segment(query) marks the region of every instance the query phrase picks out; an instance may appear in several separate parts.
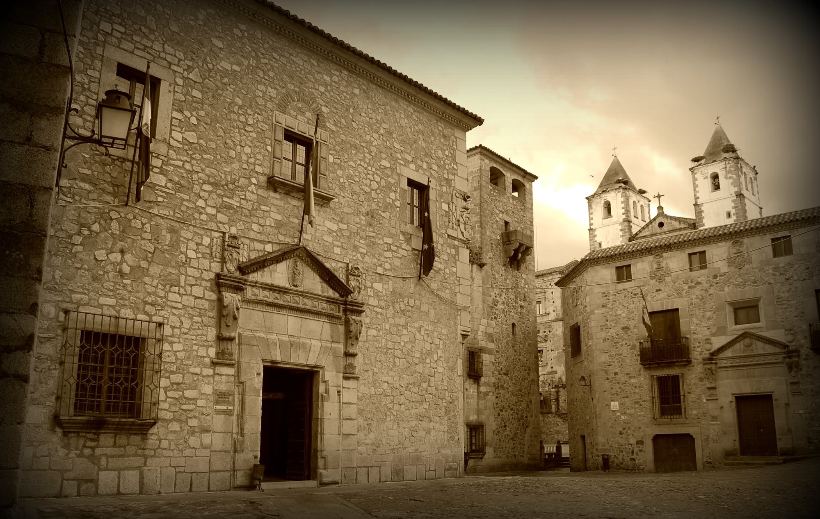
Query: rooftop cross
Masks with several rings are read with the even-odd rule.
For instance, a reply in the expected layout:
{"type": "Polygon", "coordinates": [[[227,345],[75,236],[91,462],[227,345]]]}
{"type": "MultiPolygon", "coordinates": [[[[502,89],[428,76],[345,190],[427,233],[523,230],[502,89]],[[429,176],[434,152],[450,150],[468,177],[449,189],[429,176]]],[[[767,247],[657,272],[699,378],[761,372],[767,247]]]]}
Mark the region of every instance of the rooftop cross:
{"type": "Polygon", "coordinates": [[[662,196],[666,196],[664,195],[663,195],[658,192],[653,198],[657,198],[658,200],[658,206],[661,206],[661,200],[662,196]]]}
{"type": "Polygon", "coordinates": [[[612,151],[612,155],[613,157],[617,157],[617,146],[613,146],[612,151]]]}
{"type": "Polygon", "coordinates": [[[718,115],[717,114],[716,119],[714,124],[716,125],[720,125],[720,116],[718,115]]]}

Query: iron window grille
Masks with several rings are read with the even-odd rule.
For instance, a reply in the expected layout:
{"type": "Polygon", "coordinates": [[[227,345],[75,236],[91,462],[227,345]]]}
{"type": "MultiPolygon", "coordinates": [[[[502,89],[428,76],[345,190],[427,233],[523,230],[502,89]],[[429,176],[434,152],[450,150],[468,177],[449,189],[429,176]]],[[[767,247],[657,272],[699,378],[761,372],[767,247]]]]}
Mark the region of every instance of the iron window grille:
{"type": "Polygon", "coordinates": [[[467,350],[467,363],[468,367],[467,374],[469,378],[479,380],[483,375],[483,364],[481,352],[476,350],[467,350]]]}
{"type": "Polygon", "coordinates": [[[652,376],[653,400],[654,414],[655,418],[670,419],[680,419],[685,418],[683,382],[683,374],[672,374],[652,376]]]}
{"type": "Polygon", "coordinates": [[[581,354],[582,345],[581,344],[581,332],[579,324],[573,324],[570,328],[570,353],[571,357],[576,357],[581,354]]]}
{"type": "Polygon", "coordinates": [[[631,264],[626,264],[628,265],[616,266],[616,281],[621,282],[632,281],[631,264]]]}
{"type": "Polygon", "coordinates": [[[162,323],[81,312],[69,312],[66,316],[65,336],[62,348],[62,371],[58,422],[65,431],[110,430],[133,432],[145,432],[156,423],[158,412],[162,346],[162,323]]]}
{"type": "Polygon", "coordinates": [[[706,255],[705,251],[699,251],[697,252],[691,253],[688,255],[689,261],[689,270],[694,271],[703,270],[707,268],[707,264],[706,255]]]}
{"type": "Polygon", "coordinates": [[[467,424],[468,441],[467,446],[467,453],[470,458],[483,457],[485,453],[485,429],[484,424],[477,423],[475,424],[467,424]]]}
{"type": "Polygon", "coordinates": [[[793,250],[792,243],[790,235],[780,236],[782,237],[771,238],[772,253],[774,258],[780,257],[789,256],[793,254],[793,250]]]}

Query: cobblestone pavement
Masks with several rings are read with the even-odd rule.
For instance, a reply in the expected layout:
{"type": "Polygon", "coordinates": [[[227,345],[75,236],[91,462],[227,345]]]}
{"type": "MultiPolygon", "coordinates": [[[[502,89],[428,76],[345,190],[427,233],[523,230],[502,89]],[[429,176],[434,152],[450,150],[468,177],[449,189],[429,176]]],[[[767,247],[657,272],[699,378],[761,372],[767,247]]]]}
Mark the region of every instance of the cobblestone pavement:
{"type": "Polygon", "coordinates": [[[779,518],[816,517],[820,493],[820,462],[820,458],[779,465],[730,468],[710,471],[666,474],[544,472],[479,476],[434,481],[390,483],[380,485],[278,490],[261,493],[250,491],[176,495],[25,500],[17,516],[35,519],[63,517],[112,519],[122,517],[175,518],[255,518],[270,517],[293,518],[436,518],[603,517],[609,518],[672,517],[723,518],[732,517],[779,518]]]}

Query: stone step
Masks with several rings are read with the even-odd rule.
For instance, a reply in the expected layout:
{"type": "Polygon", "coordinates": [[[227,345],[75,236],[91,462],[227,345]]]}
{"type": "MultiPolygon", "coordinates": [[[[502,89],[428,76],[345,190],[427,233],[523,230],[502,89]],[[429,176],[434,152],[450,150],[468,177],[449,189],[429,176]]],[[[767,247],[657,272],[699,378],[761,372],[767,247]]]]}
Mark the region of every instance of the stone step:
{"type": "Polygon", "coordinates": [[[274,490],[294,488],[309,488],[318,487],[318,483],[317,480],[279,480],[275,481],[263,481],[261,485],[261,490],[274,490]]]}
{"type": "Polygon", "coordinates": [[[725,465],[733,466],[744,465],[772,465],[784,463],[785,458],[781,456],[727,456],[724,460],[725,465]]]}

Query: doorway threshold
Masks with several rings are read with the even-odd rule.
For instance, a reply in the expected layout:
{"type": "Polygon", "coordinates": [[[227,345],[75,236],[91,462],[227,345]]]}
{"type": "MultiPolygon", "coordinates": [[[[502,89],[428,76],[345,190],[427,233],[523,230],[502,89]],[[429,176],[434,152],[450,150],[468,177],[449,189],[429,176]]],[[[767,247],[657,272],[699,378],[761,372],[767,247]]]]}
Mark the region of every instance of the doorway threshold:
{"type": "Polygon", "coordinates": [[[313,488],[318,487],[318,480],[278,480],[276,481],[263,481],[261,484],[261,490],[274,490],[294,488],[313,488]]]}

